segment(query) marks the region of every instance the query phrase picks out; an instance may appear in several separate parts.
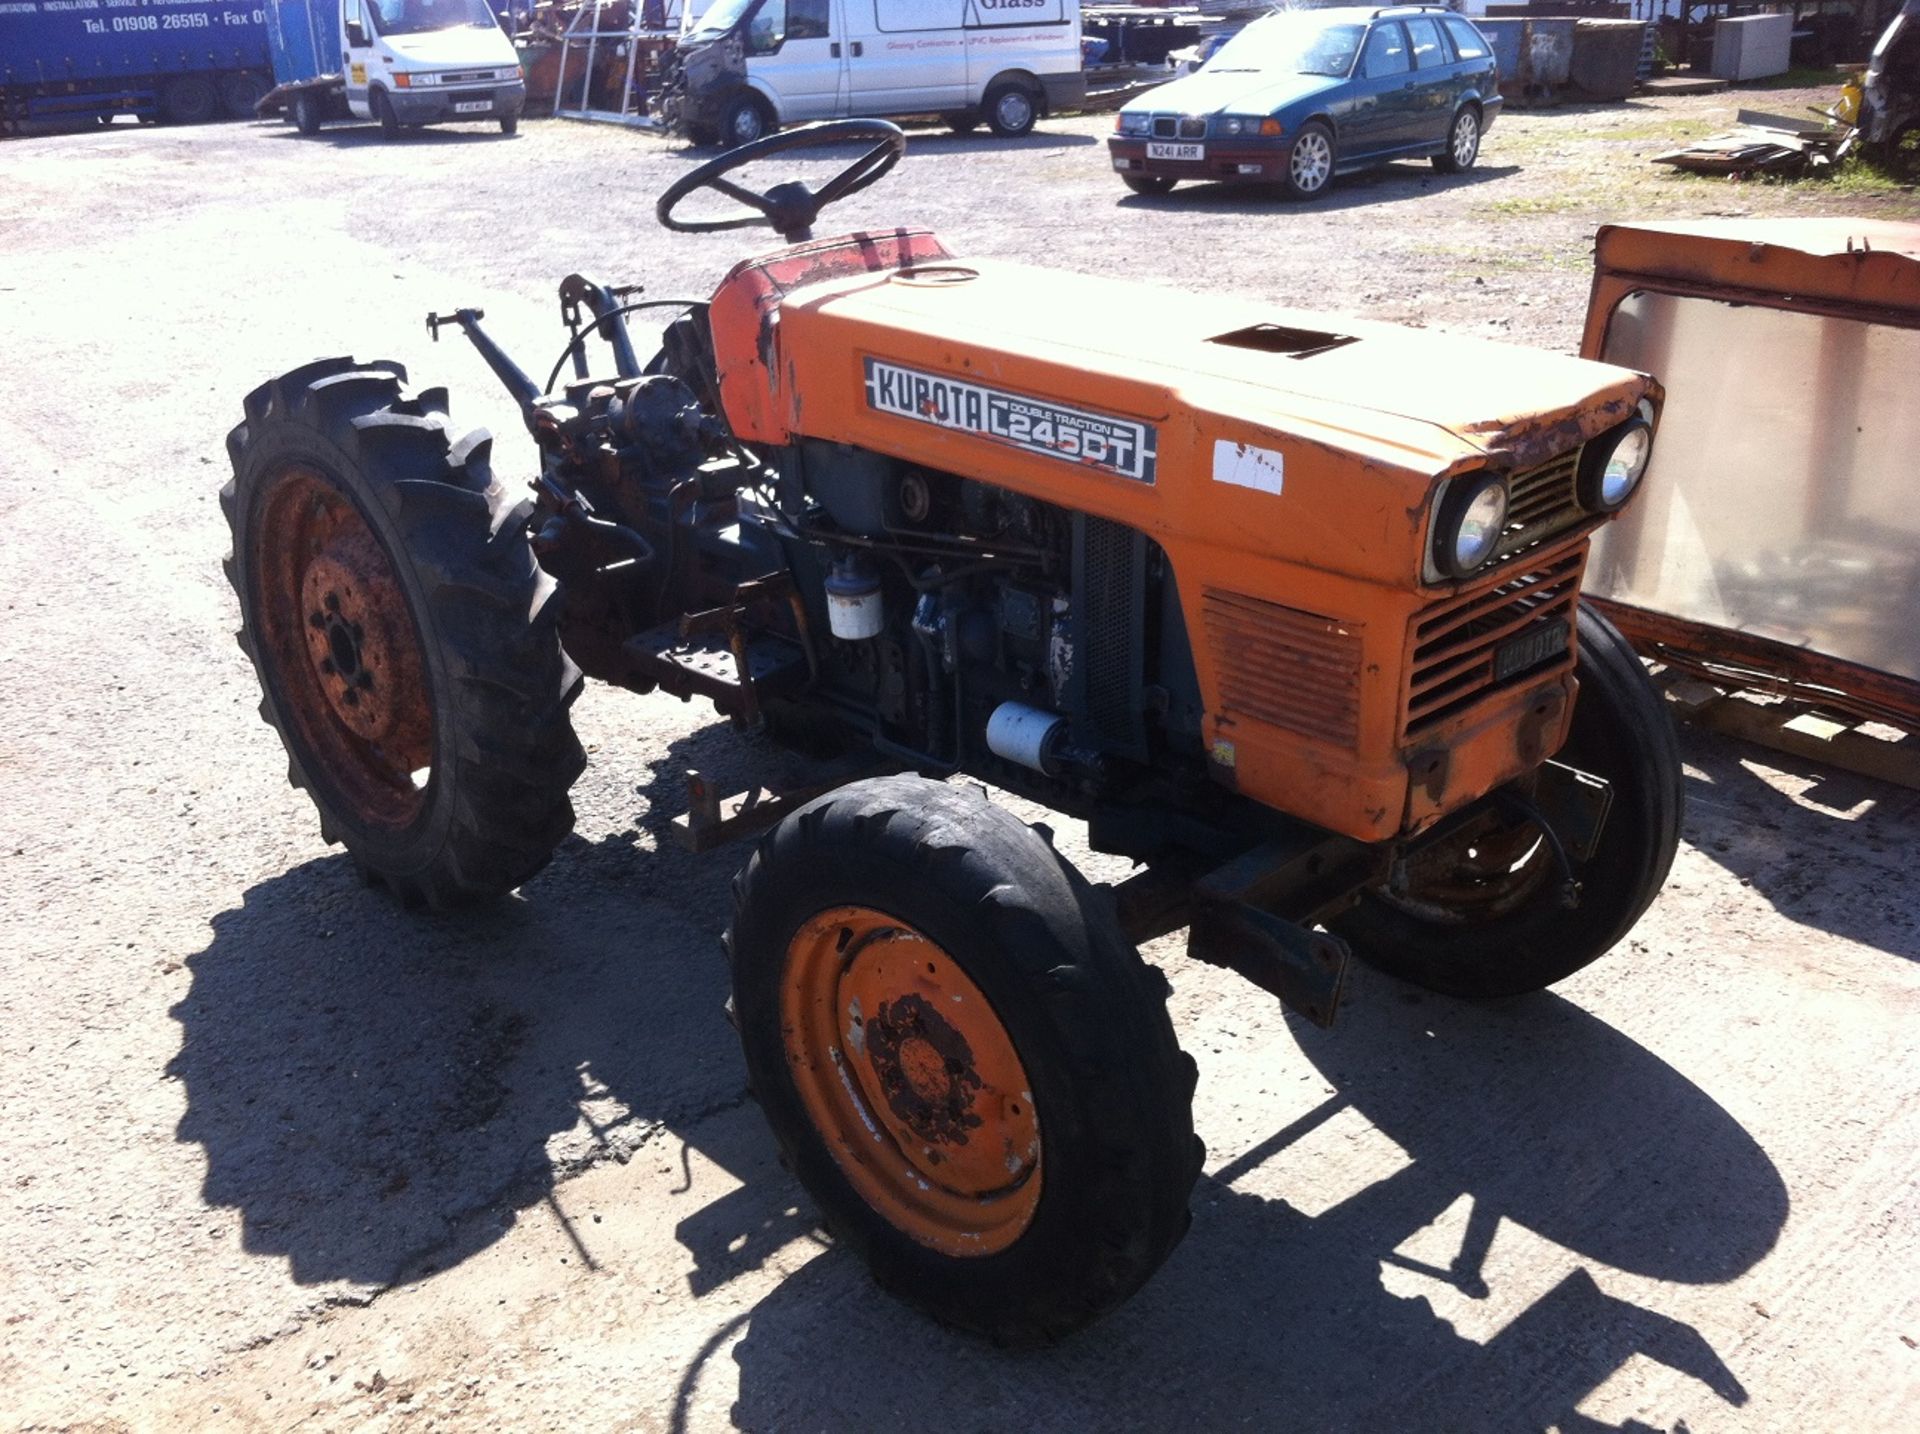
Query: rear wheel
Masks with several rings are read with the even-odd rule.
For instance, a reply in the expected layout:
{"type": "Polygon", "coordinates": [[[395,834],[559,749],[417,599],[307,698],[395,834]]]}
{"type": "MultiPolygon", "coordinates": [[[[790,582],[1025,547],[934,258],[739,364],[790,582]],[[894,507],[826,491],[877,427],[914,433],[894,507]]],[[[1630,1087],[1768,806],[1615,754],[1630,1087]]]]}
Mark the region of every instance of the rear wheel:
{"type": "Polygon", "coordinates": [[[1031,92],[1017,85],[1009,84],[997,87],[985,96],[983,107],[989,126],[995,135],[1005,138],[1021,137],[1032,131],[1038,116],[1038,106],[1031,92]]]}
{"type": "Polygon", "coordinates": [[[1134,193],[1142,195],[1162,195],[1172,191],[1177,181],[1171,177],[1147,175],[1123,175],[1122,180],[1126,187],[1134,193]]]}
{"type": "Polygon", "coordinates": [[[257,115],[256,105],[270,87],[260,74],[253,72],[232,72],[223,76],[219,84],[220,103],[225,113],[234,118],[253,119],[257,115]]]}
{"type": "Polygon", "coordinates": [[[206,123],[215,118],[218,110],[218,95],[212,80],[200,75],[179,75],[166,84],[160,95],[160,112],[166,123],[184,125],[206,123]]]}
{"type": "Polygon", "coordinates": [[[1294,199],[1309,199],[1317,197],[1327,189],[1333,176],[1335,160],[1334,140],[1331,130],[1321,121],[1309,121],[1301,128],[1288,152],[1287,166],[1281,182],[1286,193],[1294,199]]]}
{"type": "Polygon", "coordinates": [[[450,444],[443,389],[403,398],[400,366],[332,359],[299,368],[248,395],[245,421],[228,436],[235,478],[220,493],[234,541],[226,569],[242,608],[240,639],[262,686],[261,716],[276,730],[289,757],[289,778],[318,808],[323,839],[343,842],[364,871],[407,900],[451,907],[502,894],[538,871],[573,824],[567,791],[585,763],[567,714],[581,677],[559,648],[554,584],[535,564],[526,532],[527,504],[512,504],[488,467],[490,439],[480,430],[450,444]]]}
{"type": "Polygon", "coordinates": [[[1609,782],[1612,801],[1598,840],[1586,858],[1570,857],[1578,904],[1568,905],[1563,873],[1536,821],[1527,812],[1490,809],[1488,818],[1408,859],[1403,880],[1365,896],[1355,909],[1331,925],[1365,961],[1397,977],[1448,995],[1501,998],[1541,989],[1591,963],[1622,940],[1661,889],[1675,856],[1682,813],[1682,773],[1677,740],[1662,702],[1630,645],[1606,619],[1584,608],[1578,614],[1578,692],[1569,739],[1555,760],[1609,782]]]}
{"type": "Polygon", "coordinates": [[[1470,106],[1461,109],[1454,118],[1449,134],[1446,151],[1432,157],[1433,166],[1442,173],[1460,173],[1472,168],[1477,159],[1481,135],[1481,123],[1478,111],[1470,106]]]}
{"type": "Polygon", "coordinates": [[[319,132],[322,122],[321,104],[318,97],[310,91],[301,90],[292,97],[292,121],[301,135],[311,137],[319,132]]]}
{"type": "Polygon", "coordinates": [[[1165,984],[1124,938],[1108,908],[1037,833],[972,790],[907,776],[856,783],[809,804],[774,828],[736,880],[736,916],[728,936],[737,1016],[752,1084],[792,1170],[819,1203],[834,1234],[864,1256],[881,1286],[947,1323],[1009,1343],[1046,1343],[1088,1323],[1127,1299],[1162,1263],[1188,1226],[1187,1200],[1202,1159],[1190,1118],[1195,1065],[1179,1049],[1164,1007],[1165,984]]]}

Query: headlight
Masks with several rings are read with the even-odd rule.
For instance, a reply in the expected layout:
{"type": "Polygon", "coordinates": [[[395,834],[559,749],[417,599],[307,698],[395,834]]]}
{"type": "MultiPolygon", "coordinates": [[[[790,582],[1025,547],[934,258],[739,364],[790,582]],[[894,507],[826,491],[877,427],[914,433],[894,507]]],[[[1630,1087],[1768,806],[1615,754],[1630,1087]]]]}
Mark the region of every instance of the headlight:
{"type": "Polygon", "coordinates": [[[1118,132],[1127,135],[1143,135],[1149,132],[1152,120],[1148,113],[1131,113],[1123,111],[1117,118],[1116,127],[1118,132]]]}
{"type": "Polygon", "coordinates": [[[1223,127],[1226,134],[1231,135],[1238,135],[1242,133],[1245,125],[1244,121],[1236,117],[1230,117],[1225,119],[1223,127]]]}
{"type": "Polygon", "coordinates": [[[1653,438],[1652,426],[1644,415],[1637,414],[1589,442],[1582,455],[1577,486],[1578,502],[1590,513],[1607,513],[1619,509],[1634,492],[1645,473],[1650,457],[1653,438]]]}
{"type": "Polygon", "coordinates": [[[1477,478],[1470,476],[1452,481],[1443,499],[1435,528],[1432,554],[1435,565],[1442,574],[1453,579],[1466,577],[1492,557],[1505,526],[1509,496],[1504,480],[1488,473],[1477,478]]]}

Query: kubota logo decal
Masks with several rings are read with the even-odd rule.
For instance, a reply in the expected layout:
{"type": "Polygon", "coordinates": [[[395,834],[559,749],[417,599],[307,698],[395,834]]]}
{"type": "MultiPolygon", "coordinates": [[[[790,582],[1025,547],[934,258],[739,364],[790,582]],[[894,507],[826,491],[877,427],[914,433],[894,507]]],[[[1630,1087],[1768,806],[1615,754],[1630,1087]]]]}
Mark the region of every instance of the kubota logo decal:
{"type": "Polygon", "coordinates": [[[865,361],[866,402],[874,410],[980,436],[1045,455],[1147,483],[1154,483],[1157,436],[1154,427],[1131,420],[1087,412],[868,357],[865,361]]]}

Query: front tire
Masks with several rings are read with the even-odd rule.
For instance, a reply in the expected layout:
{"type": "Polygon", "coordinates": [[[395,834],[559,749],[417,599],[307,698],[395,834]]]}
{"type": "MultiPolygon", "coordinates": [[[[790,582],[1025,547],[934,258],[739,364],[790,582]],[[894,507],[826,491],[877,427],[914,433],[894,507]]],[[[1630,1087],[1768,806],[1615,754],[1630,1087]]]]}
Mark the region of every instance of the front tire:
{"type": "Polygon", "coordinates": [[[289,781],[310,795],[327,842],[343,842],[364,872],[412,903],[451,908],[504,894],[536,873],[573,825],[567,791],[585,764],[567,712],[582,679],[559,645],[555,584],[535,563],[525,528],[529,510],[492,479],[484,430],[450,443],[444,389],[403,398],[400,366],[331,359],[307,365],[254,390],[227,442],[235,476],[220,495],[234,542],[226,567],[243,615],[238,638],[263,688],[259,714],[275,729],[289,757],[289,781]]]}
{"type": "Polygon", "coordinates": [[[1332,181],[1335,163],[1334,137],[1330,128],[1320,121],[1309,121],[1301,128],[1288,152],[1287,165],[1281,181],[1282,187],[1289,197],[1298,200],[1311,200],[1324,193],[1332,181]]]}
{"type": "Polygon", "coordinates": [[[379,126],[383,141],[393,141],[402,134],[402,126],[388,96],[383,89],[375,88],[370,91],[369,102],[372,116],[379,126]]]}
{"type": "Polygon", "coordinates": [[[1581,888],[1577,906],[1565,905],[1551,854],[1537,840],[1538,828],[1521,817],[1470,838],[1444,844],[1411,870],[1405,891],[1368,893],[1352,911],[1331,924],[1362,959],[1393,976],[1444,994],[1475,998],[1507,997],[1543,989],[1598,959],[1623,939],[1663,886],[1675,855],[1683,810],[1683,776],[1677,739],[1660,697],[1628,642],[1607,619],[1584,607],[1578,612],[1578,691],[1569,738],[1555,760],[1609,781],[1612,804],[1595,850],[1572,868],[1581,888]],[[1518,864],[1505,870],[1508,853],[1518,864]]]}
{"type": "Polygon", "coordinates": [[[501,116],[498,122],[500,131],[502,135],[511,137],[517,133],[519,122],[519,115],[501,116]]]}
{"type": "Polygon", "coordinates": [[[748,92],[738,96],[729,105],[722,122],[720,142],[730,148],[752,143],[772,133],[777,126],[765,103],[758,95],[748,92]]]}
{"type": "Polygon", "coordinates": [[[1177,181],[1171,177],[1148,175],[1122,175],[1122,181],[1129,190],[1136,194],[1146,196],[1155,196],[1167,194],[1173,189],[1177,181]]]}
{"type": "Polygon", "coordinates": [[[1189,1224],[1187,1201],[1203,1155],[1190,1121],[1195,1065],[1178,1047],[1164,1004],[1166,985],[1123,937],[1109,908],[1039,835],[978,792],[909,776],[858,782],[808,804],[768,834],[735,883],[736,915],[728,936],[735,1006],[751,1082],[791,1169],[819,1204],[833,1233],[865,1258],[881,1287],[948,1324],[1011,1344],[1047,1343],[1095,1320],[1134,1293],[1169,1255],[1189,1224]]]}
{"type": "Polygon", "coordinates": [[[1433,168],[1442,173],[1460,173],[1471,169],[1476,162],[1481,140],[1481,123],[1478,111],[1468,105],[1457,113],[1449,132],[1446,152],[1432,156],[1433,168]]]}

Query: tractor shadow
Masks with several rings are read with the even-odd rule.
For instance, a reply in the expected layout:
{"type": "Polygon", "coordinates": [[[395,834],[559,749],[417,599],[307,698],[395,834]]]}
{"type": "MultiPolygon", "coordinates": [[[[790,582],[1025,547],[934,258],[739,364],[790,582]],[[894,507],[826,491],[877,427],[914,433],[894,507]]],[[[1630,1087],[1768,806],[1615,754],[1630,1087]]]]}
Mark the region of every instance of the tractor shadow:
{"type": "Polygon", "coordinates": [[[1920,793],[1683,723],[1678,729],[1687,769],[1685,841],[1764,898],[1787,920],[1910,960],[1920,960],[1920,913],[1910,895],[1913,851],[1920,846],[1920,793]],[[1750,761],[1802,784],[1796,801],[1748,765],[1750,761]]]}
{"type": "Polygon", "coordinates": [[[1012,1355],[948,1333],[877,1295],[853,1257],[837,1251],[809,1263],[752,1311],[731,1354],[738,1373],[688,1368],[670,1417],[683,1429],[703,1378],[739,1381],[731,1419],[741,1429],[800,1427],[907,1429],[929,1405],[966,1409],[966,1427],[1011,1427],[1043,1414],[1050,1427],[1114,1429],[1602,1429],[1575,1407],[1636,1355],[1694,1378],[1727,1406],[1748,1400],[1738,1376],[1691,1325],[1609,1294],[1587,1264],[1683,1283],[1724,1283],[1752,1267],[1773,1245],[1789,1214],[1786,1187],[1765,1152],[1707,1094],[1625,1036],[1559,998],[1544,994],[1492,1010],[1464,1007],[1364,974],[1335,1032],[1294,1024],[1294,1039],[1336,1092],[1324,1104],[1200,1182],[1192,1231],[1170,1262],[1127,1307],[1053,1351],[1012,1355]],[[1355,1110],[1406,1150],[1405,1166],[1317,1215],[1235,1187],[1268,1160],[1345,1110],[1355,1110]],[[1541,1234],[1572,1252],[1573,1266],[1483,1343],[1458,1334],[1424,1294],[1391,1294],[1381,1270],[1450,1297],[1505,1302],[1481,1268],[1503,1221],[1541,1234]],[[1464,1200],[1470,1204],[1457,1256],[1443,1265],[1407,1258],[1396,1249],[1464,1200]]]}
{"type": "MultiPolygon", "coordinates": [[[[573,837],[517,896],[472,914],[411,913],[363,883],[345,856],[320,857],[249,889],[241,906],[212,917],[213,940],[187,961],[192,985],[171,1013],[184,1035],[167,1075],[182,1082],[188,1104],[176,1137],[206,1149],[205,1203],[239,1211],[248,1251],[286,1259],[296,1283],[388,1286],[451,1267],[500,1238],[567,1173],[599,1158],[625,1159],[646,1138],[687,1133],[746,1098],[744,1066],[723,1010],[728,984],[718,939],[730,912],[729,883],[745,849],[693,856],[672,843],[666,822],[684,807],[684,769],[698,765],[727,781],[756,761],[764,776],[778,761],[719,724],[677,743],[638,795],[638,826],[593,842],[573,837]]],[[[723,1268],[746,1268],[761,1247],[740,1250],[738,1228],[706,1236],[695,1228],[697,1285],[718,1283],[723,1268]]],[[[756,1152],[701,1149],[724,1166],[752,1165],[756,1152]]]]}

